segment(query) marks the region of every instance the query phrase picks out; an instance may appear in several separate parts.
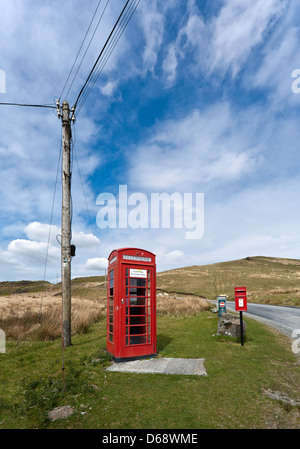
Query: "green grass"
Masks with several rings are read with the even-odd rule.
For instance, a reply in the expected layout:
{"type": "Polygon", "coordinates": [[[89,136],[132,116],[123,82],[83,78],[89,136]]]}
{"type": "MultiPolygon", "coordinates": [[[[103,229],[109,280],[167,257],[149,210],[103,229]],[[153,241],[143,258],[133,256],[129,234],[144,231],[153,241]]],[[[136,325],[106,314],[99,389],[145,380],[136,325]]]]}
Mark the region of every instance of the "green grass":
{"type": "Polygon", "coordinates": [[[283,305],[300,306],[300,286],[299,282],[300,274],[300,260],[275,258],[269,257],[248,257],[244,259],[207,265],[185,267],[163,272],[157,274],[157,288],[169,292],[179,292],[199,295],[210,299],[214,299],[221,294],[226,294],[229,300],[234,300],[234,286],[247,286],[248,302],[283,305]]]}
{"type": "Polygon", "coordinates": [[[93,325],[86,334],[73,337],[71,346],[64,350],[66,392],[62,377],[62,350],[60,341],[8,343],[7,354],[0,354],[0,428],[80,428],[121,429],[174,429],[300,427],[299,409],[294,407],[288,409],[277,402],[266,397],[262,390],[273,389],[299,400],[300,392],[300,373],[296,355],[292,353],[289,341],[254,320],[247,319],[247,338],[244,348],[233,339],[216,336],[218,317],[209,311],[190,317],[179,317],[161,316],[157,317],[159,356],[166,357],[204,358],[208,376],[191,376],[152,374],[135,374],[108,372],[104,369],[111,363],[105,351],[105,319],[93,325]],[[50,422],[46,415],[55,406],[69,405],[75,408],[74,414],[67,419],[50,422]]]}
{"type": "MultiPolygon", "coordinates": [[[[105,351],[105,318],[90,326],[86,333],[72,337],[72,346],[64,350],[65,366],[65,389],[62,374],[62,364],[63,354],[60,340],[40,342],[34,341],[7,342],[7,354],[0,354],[0,428],[80,428],[123,429],[282,428],[300,428],[299,409],[269,398],[262,392],[268,389],[279,392],[299,401],[300,393],[300,374],[299,359],[291,350],[291,343],[283,336],[253,320],[247,319],[247,336],[244,348],[232,338],[216,336],[218,317],[210,312],[203,312],[193,316],[158,316],[157,321],[159,357],[169,357],[204,358],[208,376],[190,376],[151,374],[135,374],[108,372],[104,369],[112,362],[105,351]],[[52,422],[48,418],[48,412],[60,405],[71,405],[75,411],[70,418],[52,422]]],[[[164,291],[194,294],[208,298],[215,298],[219,294],[227,294],[229,299],[233,299],[235,285],[246,285],[248,294],[248,301],[299,306],[300,290],[299,284],[300,260],[253,257],[240,260],[203,266],[186,267],[157,274],[157,287],[164,291]]],[[[72,296],[99,301],[106,297],[105,278],[101,277],[72,279],[72,296]]],[[[60,296],[61,286],[40,282],[21,281],[0,283],[0,295],[45,291],[60,296]]]]}

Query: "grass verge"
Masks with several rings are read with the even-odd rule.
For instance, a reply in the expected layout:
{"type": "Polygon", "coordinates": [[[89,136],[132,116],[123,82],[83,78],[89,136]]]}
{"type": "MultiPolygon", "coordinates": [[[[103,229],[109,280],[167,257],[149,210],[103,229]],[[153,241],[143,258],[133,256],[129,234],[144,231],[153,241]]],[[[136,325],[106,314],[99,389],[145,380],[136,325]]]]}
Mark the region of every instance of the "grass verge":
{"type": "Polygon", "coordinates": [[[296,355],[292,353],[288,340],[274,331],[253,320],[247,319],[247,339],[244,348],[233,339],[216,337],[218,317],[208,311],[192,316],[157,316],[158,337],[157,337],[159,356],[168,357],[204,358],[208,376],[193,376],[150,374],[134,374],[109,372],[104,369],[111,363],[105,351],[105,318],[93,324],[86,333],[72,337],[72,346],[64,350],[65,366],[65,392],[62,374],[62,348],[59,340],[44,342],[7,342],[7,354],[0,354],[0,428],[70,428],[135,429],[274,428],[300,428],[299,407],[285,407],[278,401],[272,400],[263,393],[267,390],[277,391],[296,400],[300,398],[300,368],[296,355]],[[75,411],[70,417],[51,422],[47,414],[54,406],[70,405],[75,411]]]}

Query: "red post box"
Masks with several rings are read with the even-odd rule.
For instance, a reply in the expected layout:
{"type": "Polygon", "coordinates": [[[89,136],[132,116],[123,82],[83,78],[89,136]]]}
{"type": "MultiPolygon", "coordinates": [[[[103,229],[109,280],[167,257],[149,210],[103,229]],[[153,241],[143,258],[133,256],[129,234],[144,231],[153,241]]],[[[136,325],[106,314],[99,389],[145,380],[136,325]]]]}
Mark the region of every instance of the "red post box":
{"type": "Polygon", "coordinates": [[[107,298],[107,341],[106,348],[108,353],[111,354],[116,362],[145,357],[157,356],[156,351],[156,268],[155,255],[151,252],[136,248],[123,248],[112,251],[108,259],[107,298]]]}
{"type": "Polygon", "coordinates": [[[235,310],[238,311],[247,311],[247,296],[246,287],[235,287],[235,310]]]}

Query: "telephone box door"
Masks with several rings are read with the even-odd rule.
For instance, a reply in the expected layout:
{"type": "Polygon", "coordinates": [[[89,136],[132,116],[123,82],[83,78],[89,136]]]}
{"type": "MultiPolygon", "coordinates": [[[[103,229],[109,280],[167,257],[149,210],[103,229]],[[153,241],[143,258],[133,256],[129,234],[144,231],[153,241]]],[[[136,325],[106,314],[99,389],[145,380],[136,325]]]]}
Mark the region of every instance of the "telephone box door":
{"type": "Polygon", "coordinates": [[[120,290],[122,292],[121,297],[121,346],[122,358],[152,355],[156,353],[156,309],[155,269],[152,267],[134,264],[122,264],[122,272],[121,279],[123,283],[120,290]]]}

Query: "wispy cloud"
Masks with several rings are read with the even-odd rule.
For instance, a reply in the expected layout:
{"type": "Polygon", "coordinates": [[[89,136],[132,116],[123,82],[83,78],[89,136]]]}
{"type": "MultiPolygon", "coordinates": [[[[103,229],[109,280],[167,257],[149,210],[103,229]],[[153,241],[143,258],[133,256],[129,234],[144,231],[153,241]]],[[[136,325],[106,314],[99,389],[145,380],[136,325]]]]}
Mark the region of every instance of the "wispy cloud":
{"type": "Polygon", "coordinates": [[[175,81],[176,70],[179,64],[186,67],[188,66],[208,77],[214,75],[220,80],[229,72],[234,79],[243,67],[247,59],[256,46],[262,43],[267,33],[271,31],[275,23],[285,10],[286,3],[279,0],[269,0],[262,2],[258,0],[226,0],[218,14],[209,19],[205,20],[195,1],[189,2],[188,13],[185,22],[178,31],[177,38],[169,47],[163,66],[164,71],[169,84],[175,81]]]}
{"type": "Polygon", "coordinates": [[[261,156],[257,149],[249,147],[249,143],[245,142],[244,135],[245,130],[241,129],[241,123],[236,122],[234,126],[232,113],[227,104],[217,104],[201,114],[198,109],[181,119],[167,121],[156,126],[148,141],[140,145],[131,162],[131,168],[129,173],[132,184],[137,188],[152,190],[156,188],[161,189],[184,189],[188,186],[194,189],[197,184],[207,188],[208,184],[216,186],[223,182],[230,181],[235,181],[252,172],[261,161],[261,156]],[[150,158],[145,159],[144,154],[149,154],[150,158]]]}
{"type": "Polygon", "coordinates": [[[225,72],[229,69],[233,77],[238,74],[253,48],[262,42],[266,34],[272,27],[276,21],[281,15],[285,7],[285,2],[278,0],[266,0],[262,2],[259,0],[227,0],[221,10],[219,15],[214,19],[210,25],[211,33],[211,44],[212,55],[210,59],[211,66],[211,70],[221,70],[225,72]]]}
{"type": "MultiPolygon", "coordinates": [[[[72,167],[73,239],[79,250],[72,262],[72,276],[100,273],[111,250],[119,246],[144,246],[158,254],[158,269],[246,256],[250,252],[296,257],[299,246],[298,185],[299,143],[298,109],[300,98],[291,91],[291,71],[299,67],[299,7],[297,3],[277,0],[225,0],[221,2],[184,2],[154,0],[150,2],[141,2],[72,129],[75,148],[72,167]],[[128,184],[128,190],[148,194],[152,192],[203,192],[205,196],[205,234],[198,242],[188,242],[179,229],[100,229],[96,227],[97,197],[103,191],[116,193],[119,184],[128,184]],[[237,210],[243,218],[243,227],[236,218],[237,210]]],[[[0,264],[2,279],[41,278],[43,269],[61,140],[61,124],[52,110],[0,108],[0,169],[1,173],[0,264]]],[[[93,0],[83,9],[81,0],[47,3],[34,0],[1,0],[0,35],[1,43],[0,69],[6,72],[6,93],[0,93],[3,101],[51,103],[59,96],[98,2],[93,0]]],[[[124,4],[119,0],[109,5],[67,99],[72,104],[124,4]]],[[[55,235],[60,234],[61,192],[59,169],[49,255],[49,278],[54,279],[59,271],[59,245],[55,235]]]]}

